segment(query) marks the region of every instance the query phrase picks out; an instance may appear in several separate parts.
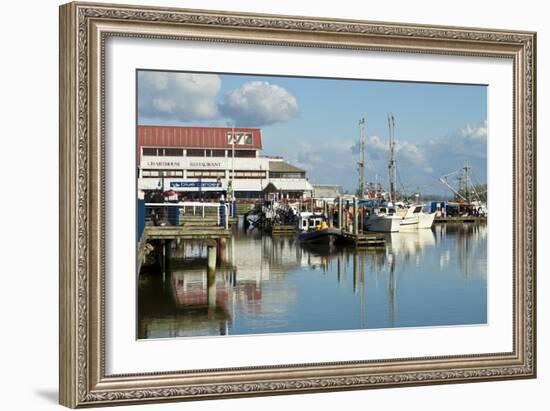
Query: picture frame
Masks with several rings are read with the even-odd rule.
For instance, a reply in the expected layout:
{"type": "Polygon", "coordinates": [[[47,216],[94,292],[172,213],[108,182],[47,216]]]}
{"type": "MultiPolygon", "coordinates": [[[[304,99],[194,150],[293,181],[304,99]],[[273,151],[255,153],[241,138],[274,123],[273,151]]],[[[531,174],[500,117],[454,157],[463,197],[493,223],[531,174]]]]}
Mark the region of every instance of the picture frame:
{"type": "Polygon", "coordinates": [[[60,7],[60,272],[59,286],[60,298],[60,403],[71,408],[135,403],[191,400],[362,389],[529,378],[536,378],[536,135],[536,34],[532,32],[342,20],[211,11],[113,5],[74,2],[60,7]],[[510,82],[513,89],[513,182],[513,208],[511,230],[513,238],[513,308],[510,315],[513,326],[511,351],[480,354],[397,358],[255,366],[127,374],[107,374],[106,369],[106,246],[106,178],[105,109],[107,85],[105,80],[106,40],[116,37],[148,40],[199,41],[225,44],[387,52],[416,56],[443,55],[506,59],[513,62],[513,77],[510,82]]]}

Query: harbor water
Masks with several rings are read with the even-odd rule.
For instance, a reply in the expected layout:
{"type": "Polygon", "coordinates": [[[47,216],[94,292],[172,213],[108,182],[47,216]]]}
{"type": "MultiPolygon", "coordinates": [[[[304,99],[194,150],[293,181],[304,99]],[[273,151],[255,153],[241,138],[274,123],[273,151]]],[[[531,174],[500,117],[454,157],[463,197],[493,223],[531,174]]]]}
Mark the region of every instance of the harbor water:
{"type": "Polygon", "coordinates": [[[169,260],[164,264],[150,264],[142,267],[138,284],[138,339],[332,331],[402,327],[422,327],[485,324],[487,320],[487,229],[486,224],[465,224],[435,224],[432,229],[386,234],[386,247],[361,250],[343,247],[309,247],[299,243],[295,236],[271,236],[257,230],[249,231],[234,229],[230,238],[219,240],[216,249],[216,269],[208,269],[208,247],[204,241],[171,241],[168,246],[169,260]]]}

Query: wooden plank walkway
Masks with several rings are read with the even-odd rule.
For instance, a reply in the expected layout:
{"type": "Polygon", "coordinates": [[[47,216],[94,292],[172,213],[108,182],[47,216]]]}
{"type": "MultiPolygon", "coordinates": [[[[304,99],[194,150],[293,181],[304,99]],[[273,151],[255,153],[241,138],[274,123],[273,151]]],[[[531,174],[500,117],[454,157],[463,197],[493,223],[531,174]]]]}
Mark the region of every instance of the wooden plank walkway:
{"type": "Polygon", "coordinates": [[[270,231],[272,235],[288,235],[292,234],[292,235],[296,234],[296,226],[294,225],[287,225],[275,224],[270,227],[269,230],[270,231]]]}
{"type": "Polygon", "coordinates": [[[385,239],[384,234],[378,233],[362,233],[356,234],[345,231],[342,232],[342,237],[346,242],[351,243],[357,248],[384,247],[386,243],[385,239]]]}
{"type": "Polygon", "coordinates": [[[174,239],[178,238],[185,239],[214,239],[228,237],[231,235],[231,230],[215,226],[145,226],[144,233],[148,240],[159,239],[174,239]]]}

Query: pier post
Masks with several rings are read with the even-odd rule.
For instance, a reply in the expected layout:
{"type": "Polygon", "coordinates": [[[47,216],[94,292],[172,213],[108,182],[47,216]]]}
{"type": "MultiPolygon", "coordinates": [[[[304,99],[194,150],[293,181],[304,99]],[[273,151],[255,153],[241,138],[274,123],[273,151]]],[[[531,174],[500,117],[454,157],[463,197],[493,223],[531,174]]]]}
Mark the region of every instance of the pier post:
{"type": "Polygon", "coordinates": [[[225,216],[224,221],[224,228],[227,230],[229,227],[229,209],[228,211],[229,206],[227,205],[228,204],[224,205],[225,216]]]}
{"type": "Polygon", "coordinates": [[[342,229],[343,216],[342,215],[342,199],[340,196],[338,199],[338,228],[341,229],[342,229]]]}
{"type": "Polygon", "coordinates": [[[355,196],[353,199],[353,205],[354,209],[353,214],[354,221],[353,222],[353,232],[356,236],[358,233],[358,216],[357,203],[358,205],[357,199],[355,196]]]}
{"type": "Polygon", "coordinates": [[[358,283],[358,256],[356,252],[353,255],[353,289],[354,295],[357,291],[358,283]]]}
{"type": "Polygon", "coordinates": [[[208,292],[207,296],[209,312],[209,315],[213,313],[216,306],[216,269],[217,249],[215,241],[209,241],[207,245],[207,288],[208,292]]]}
{"type": "Polygon", "coordinates": [[[161,240],[160,247],[160,256],[159,254],[160,260],[162,274],[162,279],[164,284],[166,273],[166,253],[165,240],[161,240]]]}
{"type": "Polygon", "coordinates": [[[166,269],[170,269],[169,268],[171,257],[171,251],[172,241],[174,240],[169,239],[164,241],[164,249],[165,249],[164,253],[164,257],[165,261],[164,265],[166,269]]]}

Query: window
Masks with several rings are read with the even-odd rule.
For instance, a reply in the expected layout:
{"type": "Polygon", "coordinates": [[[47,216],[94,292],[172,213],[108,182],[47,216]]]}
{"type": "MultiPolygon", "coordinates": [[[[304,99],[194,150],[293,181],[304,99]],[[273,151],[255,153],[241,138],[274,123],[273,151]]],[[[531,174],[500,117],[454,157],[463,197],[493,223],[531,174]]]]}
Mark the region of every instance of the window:
{"type": "Polygon", "coordinates": [[[157,148],[151,148],[146,147],[142,148],[142,154],[145,156],[156,156],[157,154],[157,148]]]}
{"type": "Polygon", "coordinates": [[[141,175],[144,178],[157,178],[161,177],[178,178],[182,178],[183,176],[183,170],[161,170],[147,169],[143,169],[141,175]]]}
{"type": "Polygon", "coordinates": [[[305,178],[305,172],[269,172],[270,178],[305,178]]]}
{"type": "Polygon", "coordinates": [[[177,148],[165,148],[164,151],[164,155],[167,156],[179,156],[179,157],[183,156],[183,149],[177,148]]]}
{"type": "Polygon", "coordinates": [[[190,157],[204,157],[205,155],[205,150],[203,149],[188,149],[187,152],[187,156],[190,157]]]}
{"type": "Polygon", "coordinates": [[[143,147],[142,152],[144,156],[179,156],[179,157],[183,156],[183,149],[179,148],[159,148],[143,147]]]}
{"type": "Polygon", "coordinates": [[[183,170],[163,170],[163,175],[166,177],[183,177],[183,170]]]}
{"type": "Polygon", "coordinates": [[[225,176],[225,171],[223,170],[188,170],[187,173],[187,177],[190,178],[224,178],[225,176]]]}
{"type": "Polygon", "coordinates": [[[254,150],[235,150],[234,155],[235,157],[239,157],[252,158],[256,157],[256,151],[254,150]]]}
{"type": "Polygon", "coordinates": [[[142,170],[141,176],[145,178],[146,177],[160,177],[160,170],[142,170]]]}
{"type": "MultiPolygon", "coordinates": [[[[255,179],[266,178],[266,174],[264,171],[246,170],[236,170],[235,173],[235,178],[238,179],[255,179]]],[[[230,174],[231,176],[231,171],[230,174]]]]}
{"type": "Polygon", "coordinates": [[[227,144],[232,145],[232,144],[239,145],[252,145],[252,133],[248,132],[242,132],[237,131],[233,132],[227,132],[227,144]],[[234,135],[234,139],[232,139],[232,135],[234,135]]]}
{"type": "Polygon", "coordinates": [[[214,157],[225,157],[225,150],[211,150],[211,156],[214,157]]]}

